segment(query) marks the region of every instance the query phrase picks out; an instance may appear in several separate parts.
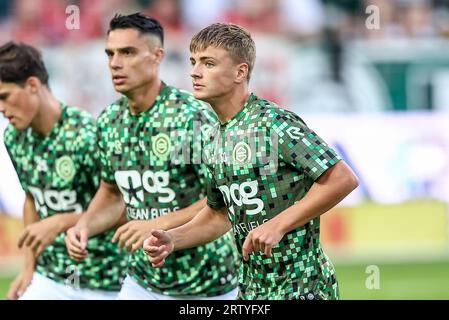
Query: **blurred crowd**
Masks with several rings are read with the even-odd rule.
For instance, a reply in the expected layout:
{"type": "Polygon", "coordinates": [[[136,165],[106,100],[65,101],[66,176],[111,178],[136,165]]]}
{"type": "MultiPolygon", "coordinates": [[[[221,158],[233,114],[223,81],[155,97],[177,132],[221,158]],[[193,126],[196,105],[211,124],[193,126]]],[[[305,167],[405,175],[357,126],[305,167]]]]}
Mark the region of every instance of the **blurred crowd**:
{"type": "Polygon", "coordinates": [[[0,40],[13,39],[37,44],[54,45],[69,41],[84,41],[103,37],[108,21],[117,12],[128,14],[138,11],[142,11],[159,19],[163,24],[169,34],[184,33],[191,33],[208,24],[220,21],[229,21],[245,26],[254,33],[283,35],[299,39],[319,38],[329,29],[337,30],[342,39],[367,38],[384,38],[449,37],[449,0],[89,0],[88,0],[1,0],[0,5],[0,40]],[[375,30],[368,29],[365,24],[369,13],[365,10],[370,4],[379,7],[380,28],[375,30]],[[67,18],[71,13],[69,5],[76,5],[80,12],[80,29],[68,30],[66,23],[67,18]]]}
{"type": "Polygon", "coordinates": [[[446,89],[449,84],[449,59],[445,53],[449,47],[449,0],[0,0],[0,43],[10,40],[26,42],[44,49],[54,88],[62,98],[82,106],[95,113],[116,96],[108,81],[99,79],[109,79],[104,57],[103,43],[110,19],[117,13],[129,14],[141,11],[160,20],[166,31],[166,57],[163,72],[165,80],[187,91],[190,87],[187,43],[193,34],[211,23],[227,21],[244,26],[253,34],[258,50],[256,68],[260,68],[252,79],[253,90],[272,100],[301,112],[326,112],[410,110],[449,110],[449,96],[446,89]],[[71,29],[77,21],[79,12],[79,28],[71,29]],[[64,81],[68,74],[71,78],[70,82],[64,81]],[[87,58],[85,51],[92,52],[87,58]],[[73,63],[66,64],[68,57],[73,63]],[[98,96],[98,89],[104,94],[98,96]]]}

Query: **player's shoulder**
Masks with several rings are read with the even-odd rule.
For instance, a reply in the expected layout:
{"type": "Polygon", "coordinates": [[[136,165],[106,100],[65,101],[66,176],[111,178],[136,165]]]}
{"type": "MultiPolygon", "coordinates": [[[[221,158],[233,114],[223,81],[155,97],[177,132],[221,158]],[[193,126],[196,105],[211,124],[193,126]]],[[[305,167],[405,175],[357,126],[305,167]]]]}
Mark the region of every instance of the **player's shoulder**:
{"type": "Polygon", "coordinates": [[[91,125],[95,123],[95,120],[92,114],[85,110],[81,109],[81,108],[69,105],[65,105],[64,110],[66,117],[67,121],[82,128],[91,125]]]}
{"type": "Polygon", "coordinates": [[[295,113],[280,106],[276,103],[259,97],[255,95],[252,102],[252,107],[250,113],[253,118],[257,119],[257,121],[268,122],[272,126],[276,126],[281,124],[298,123],[305,125],[305,123],[300,116],[295,113]]]}
{"type": "Polygon", "coordinates": [[[192,93],[186,90],[181,89],[173,86],[168,86],[169,92],[168,99],[172,100],[176,100],[176,102],[180,107],[180,112],[185,116],[187,120],[193,119],[197,119],[203,121],[214,123],[218,121],[216,114],[208,104],[200,100],[196,99],[192,93]]]}
{"type": "Polygon", "coordinates": [[[183,109],[194,110],[201,107],[203,103],[195,98],[193,94],[186,90],[170,85],[166,85],[165,91],[167,90],[165,97],[167,104],[170,104],[183,107],[183,109]]]}
{"type": "Polygon", "coordinates": [[[126,103],[126,97],[123,96],[121,97],[110,104],[100,113],[97,119],[97,123],[100,125],[107,123],[109,123],[111,119],[116,119],[117,115],[121,113],[121,111],[126,103]]]}
{"type": "Polygon", "coordinates": [[[20,131],[15,128],[12,124],[8,124],[5,129],[4,132],[3,136],[4,142],[7,148],[9,149],[15,145],[16,145],[15,141],[21,137],[24,133],[26,131],[20,131]]]}
{"type": "Polygon", "coordinates": [[[6,139],[12,137],[14,137],[20,133],[20,131],[15,128],[10,122],[6,127],[4,131],[4,138],[6,139]]]}
{"type": "Polygon", "coordinates": [[[77,140],[81,139],[86,136],[90,136],[96,130],[95,119],[89,112],[78,107],[73,106],[62,103],[63,109],[62,120],[62,124],[60,127],[60,135],[64,135],[63,136],[66,141],[77,140]]]}
{"type": "Polygon", "coordinates": [[[92,114],[87,111],[77,107],[65,104],[63,104],[63,123],[61,127],[60,138],[61,140],[57,140],[64,143],[67,152],[78,152],[84,150],[85,146],[95,143],[96,131],[96,121],[92,114]]]}

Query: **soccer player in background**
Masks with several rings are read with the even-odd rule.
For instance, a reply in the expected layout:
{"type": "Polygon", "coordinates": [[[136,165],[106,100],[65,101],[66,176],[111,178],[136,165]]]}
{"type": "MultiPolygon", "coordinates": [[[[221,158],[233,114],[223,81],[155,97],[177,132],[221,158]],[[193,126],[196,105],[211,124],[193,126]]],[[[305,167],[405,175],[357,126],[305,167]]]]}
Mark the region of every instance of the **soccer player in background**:
{"type": "Polygon", "coordinates": [[[143,246],[153,267],[162,267],[171,252],[211,241],[233,228],[238,249],[242,254],[239,299],[338,299],[339,293],[334,267],[320,246],[320,215],[332,208],[358,186],[358,180],[351,170],[330,147],[295,114],[281,108],[249,91],[248,84],[255,60],[256,52],[255,44],[248,32],[237,25],[219,23],[207,27],[194,36],[190,44],[193,88],[195,97],[211,104],[218,116],[220,123],[212,132],[204,151],[208,171],[207,206],[187,224],[167,231],[154,230],[143,246]]]}
{"type": "Polygon", "coordinates": [[[30,45],[8,42],[0,47],[0,110],[10,123],[5,131],[4,138],[5,144],[26,195],[23,211],[23,215],[26,228],[19,240],[19,247],[25,247],[25,266],[10,287],[7,299],[115,299],[120,288],[120,283],[123,279],[126,264],[117,245],[109,242],[114,234],[110,232],[95,237],[89,244],[90,257],[82,262],[74,262],[67,253],[64,241],[65,231],[76,223],[80,217],[79,213],[86,209],[98,187],[100,179],[98,152],[96,146],[96,133],[95,120],[86,112],[70,106],[60,101],[52,94],[48,82],[48,74],[39,51],[30,45]]]}
{"type": "Polygon", "coordinates": [[[158,21],[140,14],[133,14],[128,16],[116,16],[111,20],[107,38],[106,52],[115,90],[124,96],[110,105],[102,112],[97,121],[102,167],[102,180],[100,188],[87,211],[74,228],[68,231],[66,239],[67,247],[72,257],[82,260],[89,255],[85,247],[89,237],[109,228],[120,218],[123,200],[125,204],[128,222],[117,230],[114,239],[131,252],[128,273],[118,299],[235,299],[237,292],[236,264],[237,259],[232,234],[227,234],[215,241],[205,245],[179,251],[167,260],[164,268],[158,269],[151,268],[141,246],[153,229],[169,229],[183,224],[191,220],[205,204],[204,168],[199,160],[197,164],[174,157],[174,152],[198,138],[201,132],[195,132],[194,126],[198,124],[209,126],[217,120],[208,107],[188,93],[160,81],[159,67],[164,56],[163,43],[163,29],[158,21]]]}

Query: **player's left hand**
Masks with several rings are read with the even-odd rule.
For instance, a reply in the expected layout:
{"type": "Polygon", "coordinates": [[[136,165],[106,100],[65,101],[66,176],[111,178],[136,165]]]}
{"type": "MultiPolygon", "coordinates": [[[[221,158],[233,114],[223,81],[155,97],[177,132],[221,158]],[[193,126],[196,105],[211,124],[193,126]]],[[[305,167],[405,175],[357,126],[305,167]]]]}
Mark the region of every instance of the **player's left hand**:
{"type": "Polygon", "coordinates": [[[249,232],[243,244],[242,248],[242,252],[244,260],[248,261],[250,253],[255,252],[261,252],[270,257],[272,256],[272,248],[281,241],[284,235],[283,231],[279,230],[275,220],[269,220],[258,227],[249,232]]]}
{"type": "Polygon", "coordinates": [[[18,243],[19,248],[26,247],[30,248],[33,250],[35,257],[39,256],[47,246],[54,242],[57,236],[63,231],[59,222],[59,215],[56,215],[49,217],[28,225],[23,232],[20,237],[18,243]]]}
{"type": "Polygon", "coordinates": [[[117,229],[112,239],[113,244],[118,241],[120,249],[124,248],[130,252],[134,252],[138,249],[142,247],[145,240],[151,235],[151,231],[157,227],[152,220],[135,220],[134,221],[130,221],[125,224],[117,229]]]}

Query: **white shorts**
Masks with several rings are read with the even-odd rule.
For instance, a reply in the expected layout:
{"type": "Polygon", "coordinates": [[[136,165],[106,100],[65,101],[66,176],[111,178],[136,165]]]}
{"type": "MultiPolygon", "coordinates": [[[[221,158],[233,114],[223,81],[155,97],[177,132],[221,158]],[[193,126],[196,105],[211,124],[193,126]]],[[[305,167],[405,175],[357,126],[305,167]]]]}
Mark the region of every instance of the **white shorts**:
{"type": "Polygon", "coordinates": [[[117,299],[120,300],[235,300],[237,296],[239,290],[236,288],[229,292],[225,294],[217,296],[210,297],[192,296],[170,296],[157,293],[148,290],[143,287],[136,282],[131,276],[127,275],[122,285],[121,291],[119,293],[117,299]]]}
{"type": "Polygon", "coordinates": [[[118,291],[108,291],[84,289],[78,289],[71,286],[58,283],[36,272],[34,272],[32,280],[30,284],[24,293],[18,300],[112,300],[117,299],[118,291]]]}

